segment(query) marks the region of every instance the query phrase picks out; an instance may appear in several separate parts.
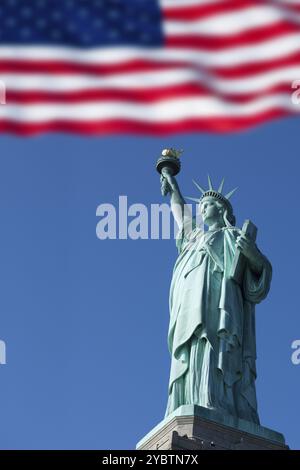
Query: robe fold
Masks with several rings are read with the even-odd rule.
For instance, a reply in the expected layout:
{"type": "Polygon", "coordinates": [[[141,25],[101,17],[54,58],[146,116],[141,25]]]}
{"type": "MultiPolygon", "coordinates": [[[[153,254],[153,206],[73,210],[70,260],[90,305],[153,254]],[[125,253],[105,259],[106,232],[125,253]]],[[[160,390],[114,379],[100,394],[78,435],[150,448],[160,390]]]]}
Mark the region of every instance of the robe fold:
{"type": "Polygon", "coordinates": [[[203,232],[193,221],[192,229],[188,233],[182,228],[177,238],[177,244],[179,255],[174,267],[169,299],[170,319],[168,337],[168,345],[171,357],[171,364],[168,401],[166,416],[180,406],[186,404],[192,404],[220,410],[236,417],[259,423],[257,408],[255,385],[256,374],[255,305],[264,299],[269,291],[272,274],[272,268],[267,258],[263,256],[263,270],[259,277],[246,265],[242,286],[236,283],[230,276],[235,250],[235,242],[241,231],[234,227],[226,227],[210,232],[203,232]]]}

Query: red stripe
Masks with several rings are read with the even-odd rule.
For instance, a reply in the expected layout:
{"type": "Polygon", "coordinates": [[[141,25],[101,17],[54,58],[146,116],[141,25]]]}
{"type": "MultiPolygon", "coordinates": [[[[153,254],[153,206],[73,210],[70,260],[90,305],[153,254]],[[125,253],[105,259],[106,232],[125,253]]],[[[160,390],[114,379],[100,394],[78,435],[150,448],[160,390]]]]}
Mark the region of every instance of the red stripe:
{"type": "Polygon", "coordinates": [[[235,79],[246,77],[250,77],[254,75],[294,66],[300,66],[300,52],[269,61],[267,60],[263,62],[238,65],[234,65],[230,67],[218,67],[202,66],[201,63],[180,61],[167,63],[162,63],[151,61],[140,61],[128,62],[124,67],[120,66],[88,66],[56,62],[43,62],[39,63],[23,61],[22,62],[6,61],[0,63],[0,73],[14,74],[18,73],[27,74],[37,73],[56,76],[62,74],[74,75],[79,73],[99,77],[99,76],[118,75],[124,74],[173,70],[179,68],[184,68],[201,72],[201,70],[215,78],[235,79]]]}
{"type": "Polygon", "coordinates": [[[221,37],[203,35],[185,36],[166,36],[166,43],[167,47],[171,47],[190,48],[194,49],[203,48],[210,50],[220,50],[232,47],[239,47],[245,45],[258,44],[264,41],[277,38],[289,34],[300,32],[300,26],[287,22],[278,22],[280,23],[273,24],[267,27],[251,29],[251,30],[237,34],[228,36],[219,36],[221,37]]]}
{"type": "MultiPolygon", "coordinates": [[[[221,3],[201,5],[193,5],[179,8],[175,8],[169,7],[163,9],[163,14],[165,19],[169,20],[184,21],[192,21],[198,19],[207,17],[218,14],[224,14],[229,13],[251,7],[252,6],[258,6],[258,3],[252,0],[246,0],[240,1],[232,0],[225,3],[221,3]]],[[[264,2],[260,2],[260,6],[261,4],[264,2]]]]}
{"type": "Polygon", "coordinates": [[[56,93],[32,91],[28,92],[22,91],[14,91],[8,90],[6,94],[6,102],[8,106],[15,104],[25,105],[46,103],[61,103],[68,104],[85,103],[98,101],[109,102],[113,102],[120,101],[138,103],[151,103],[173,99],[204,96],[207,97],[214,97],[227,102],[238,103],[247,103],[259,98],[277,94],[284,94],[291,95],[292,91],[290,82],[252,93],[242,93],[238,94],[224,93],[220,93],[210,89],[209,87],[198,83],[190,83],[164,88],[159,88],[144,90],[107,90],[97,89],[73,92],[54,92],[56,93]]]}
{"type": "Polygon", "coordinates": [[[229,78],[233,78],[248,77],[255,74],[269,71],[287,66],[300,65],[300,43],[299,46],[299,52],[268,61],[238,65],[234,65],[230,67],[218,67],[202,66],[201,63],[184,61],[163,62],[152,60],[139,60],[129,61],[123,64],[112,64],[108,65],[92,64],[82,64],[57,61],[51,61],[11,60],[3,60],[0,64],[0,73],[14,73],[30,74],[34,73],[51,75],[70,74],[85,74],[99,76],[117,75],[133,73],[171,70],[185,67],[192,70],[204,70],[218,77],[229,78]]]}
{"type": "Polygon", "coordinates": [[[98,64],[83,64],[72,62],[67,62],[51,60],[41,60],[37,61],[29,60],[1,60],[0,65],[0,73],[25,73],[54,74],[77,74],[104,75],[123,74],[137,72],[145,72],[149,71],[164,70],[173,67],[182,66],[182,62],[177,62],[167,63],[149,60],[130,60],[126,62],[106,65],[98,64]]]}
{"type": "MultiPolygon", "coordinates": [[[[164,18],[168,20],[185,21],[191,21],[219,14],[224,14],[246,9],[251,7],[270,6],[280,11],[291,11],[296,13],[300,13],[300,5],[295,5],[289,4],[283,1],[281,4],[268,0],[229,0],[226,2],[202,5],[194,5],[178,8],[166,7],[168,8],[163,8],[163,12],[164,18]]],[[[226,18],[224,18],[225,22],[226,18]]]]}
{"type": "MultiPolygon", "coordinates": [[[[212,70],[213,73],[218,77],[229,78],[233,79],[236,78],[249,77],[258,74],[288,67],[293,66],[300,66],[300,52],[295,53],[287,55],[283,57],[276,59],[272,59],[270,62],[267,58],[264,62],[246,64],[235,66],[230,67],[232,68],[224,67],[220,67],[211,69],[206,67],[208,71],[212,70]]],[[[299,46],[300,49],[300,43],[299,46]]]]}
{"type": "Polygon", "coordinates": [[[22,124],[7,120],[0,121],[0,132],[8,132],[24,136],[29,136],[39,134],[45,132],[55,132],[74,133],[86,135],[121,134],[127,133],[162,136],[177,133],[206,132],[217,132],[224,133],[241,131],[269,120],[293,114],[279,109],[273,109],[273,110],[259,114],[249,118],[237,117],[231,117],[196,119],[190,119],[182,121],[169,123],[151,124],[127,120],[97,121],[85,123],[83,122],[78,123],[69,121],[54,121],[46,123],[30,124],[31,123],[22,124]]]}

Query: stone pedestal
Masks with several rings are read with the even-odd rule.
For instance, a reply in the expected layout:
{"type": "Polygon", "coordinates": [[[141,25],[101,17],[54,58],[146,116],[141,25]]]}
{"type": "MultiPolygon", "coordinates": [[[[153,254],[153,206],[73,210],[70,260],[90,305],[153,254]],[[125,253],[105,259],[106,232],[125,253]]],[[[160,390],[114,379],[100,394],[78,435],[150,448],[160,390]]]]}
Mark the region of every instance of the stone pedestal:
{"type": "Polygon", "coordinates": [[[222,415],[220,412],[193,405],[185,405],[180,407],[160,423],[141,440],[137,445],[137,450],[188,450],[192,451],[205,450],[287,450],[288,448],[283,435],[270,429],[227,415],[222,415]]]}

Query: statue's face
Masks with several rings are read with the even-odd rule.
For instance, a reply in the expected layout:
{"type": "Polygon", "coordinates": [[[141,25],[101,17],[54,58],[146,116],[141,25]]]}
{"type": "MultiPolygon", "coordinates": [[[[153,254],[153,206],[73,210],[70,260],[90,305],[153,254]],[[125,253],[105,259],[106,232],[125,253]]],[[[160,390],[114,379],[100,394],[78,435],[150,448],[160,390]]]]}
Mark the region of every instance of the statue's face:
{"type": "Polygon", "coordinates": [[[224,209],[220,208],[220,204],[215,198],[211,197],[208,196],[203,199],[200,204],[200,212],[204,223],[209,226],[218,222],[222,222],[223,220],[223,210],[224,209]]]}

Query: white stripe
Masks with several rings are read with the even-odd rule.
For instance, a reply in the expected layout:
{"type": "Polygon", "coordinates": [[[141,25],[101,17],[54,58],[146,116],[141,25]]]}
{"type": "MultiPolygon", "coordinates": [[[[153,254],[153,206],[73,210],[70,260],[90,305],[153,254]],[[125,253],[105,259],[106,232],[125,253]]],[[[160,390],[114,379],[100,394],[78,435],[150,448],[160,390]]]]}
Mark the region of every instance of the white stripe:
{"type": "Polygon", "coordinates": [[[228,0],[159,0],[159,1],[161,8],[167,8],[178,9],[191,6],[206,5],[220,3],[220,4],[228,0]]]}
{"type": "Polygon", "coordinates": [[[275,1],[284,5],[287,4],[296,5],[300,5],[300,0],[275,0],[275,1]]]}
{"type": "Polygon", "coordinates": [[[96,77],[85,75],[69,75],[49,76],[42,74],[0,74],[0,79],[5,85],[7,90],[32,91],[72,91],[87,90],[97,88],[101,89],[130,90],[139,90],[165,87],[189,83],[203,83],[213,92],[240,94],[242,93],[261,92],[265,89],[284,83],[291,83],[295,80],[300,78],[300,63],[299,66],[294,66],[266,72],[249,77],[233,79],[217,78],[210,74],[204,72],[183,68],[171,70],[115,75],[100,77],[96,77]]]}
{"type": "Polygon", "coordinates": [[[204,34],[210,36],[218,36],[231,35],[250,30],[254,28],[263,27],[278,23],[279,21],[288,20],[300,24],[300,15],[294,13],[281,11],[277,8],[270,6],[257,6],[230,13],[220,13],[204,19],[191,21],[165,21],[164,26],[166,34],[171,36],[178,35],[182,36],[191,35],[200,35],[204,34]]]}
{"type": "Polygon", "coordinates": [[[288,56],[293,53],[300,52],[300,32],[273,39],[268,40],[255,45],[227,48],[223,50],[213,51],[208,51],[204,49],[192,50],[188,48],[183,49],[175,47],[171,48],[148,49],[132,48],[100,48],[84,51],[82,49],[54,47],[44,47],[28,46],[24,47],[0,46],[0,60],[27,60],[37,62],[41,60],[51,60],[70,63],[87,64],[99,64],[108,65],[125,63],[131,60],[142,59],[147,60],[154,60],[167,63],[171,61],[182,60],[186,62],[197,63],[202,66],[218,66],[231,68],[237,65],[262,62],[288,56]]]}
{"type": "Polygon", "coordinates": [[[294,105],[291,100],[290,96],[283,94],[261,98],[253,102],[245,104],[230,104],[222,101],[216,98],[195,98],[168,100],[154,104],[144,105],[120,102],[106,103],[101,102],[89,104],[64,104],[13,106],[4,106],[0,107],[0,119],[9,119],[17,122],[40,123],[55,120],[85,121],[100,120],[106,121],[110,119],[132,119],[144,122],[172,122],[188,118],[208,118],[225,116],[230,117],[248,117],[259,113],[277,108],[291,112],[300,113],[300,106],[294,105]]]}
{"type": "MultiPolygon", "coordinates": [[[[217,4],[217,3],[221,4],[227,1],[228,0],[159,0],[161,7],[162,8],[166,8],[179,9],[192,6],[199,6],[213,4],[217,4]]],[[[300,0],[273,0],[273,3],[278,4],[279,6],[300,5],[300,0]]],[[[242,0],[238,0],[236,1],[240,1],[242,0]]]]}

